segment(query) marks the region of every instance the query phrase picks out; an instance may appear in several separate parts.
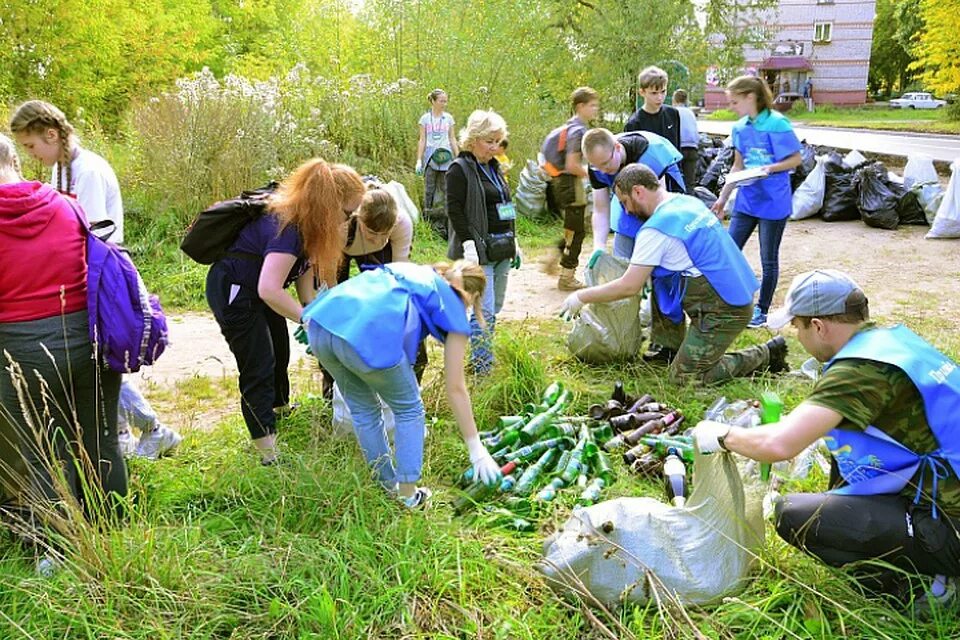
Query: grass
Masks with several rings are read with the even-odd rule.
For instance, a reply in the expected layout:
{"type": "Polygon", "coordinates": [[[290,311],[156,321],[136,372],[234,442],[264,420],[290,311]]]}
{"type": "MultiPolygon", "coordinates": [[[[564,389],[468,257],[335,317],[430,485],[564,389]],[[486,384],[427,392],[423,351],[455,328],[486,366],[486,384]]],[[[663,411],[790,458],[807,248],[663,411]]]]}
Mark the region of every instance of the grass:
{"type": "MultiPolygon", "coordinates": [[[[921,110],[897,109],[884,106],[868,106],[852,108],[834,107],[830,105],[817,106],[813,112],[808,112],[798,104],[786,114],[792,121],[809,125],[822,126],[850,127],[866,129],[904,131],[949,134],[960,134],[960,120],[955,118],[951,119],[947,109],[921,110]]],[[[710,113],[709,119],[718,120],[734,121],[739,118],[729,109],[720,109],[710,113]]]]}
{"type": "MultiPolygon", "coordinates": [[[[545,536],[560,527],[570,514],[574,496],[565,494],[539,512],[537,535],[508,532],[493,526],[489,517],[453,517],[449,502],[458,494],[451,481],[469,464],[445,401],[439,374],[440,351],[433,347],[423,396],[432,424],[423,477],[436,493],[430,511],[406,514],[374,486],[354,442],[331,437],[329,405],[311,395],[318,386],[313,366],[296,370],[295,390],[303,405],[280,425],[286,462],[276,469],[257,465],[238,411],[233,411],[209,432],[191,431],[176,456],[153,463],[132,460],[130,512],[127,524],[92,537],[95,546],[69,555],[65,569],[49,580],[33,576],[32,553],[9,539],[0,541],[0,638],[245,638],[515,638],[544,639],[688,637],[735,638],[944,638],[956,628],[952,618],[917,624],[880,599],[863,597],[846,574],[815,562],[783,543],[768,525],[766,545],[744,590],[710,607],[665,608],[629,606],[615,611],[591,608],[552,592],[534,569],[545,536]]],[[[569,328],[556,319],[498,324],[498,367],[489,379],[475,382],[472,393],[478,421],[483,426],[534,398],[551,379],[563,379],[576,393],[576,410],[607,397],[614,379],[622,379],[630,392],[647,392],[695,417],[717,396],[756,397],[768,387],[777,390],[791,408],[804,397],[810,383],[789,377],[737,381],[716,389],[678,388],[666,383],[661,370],[637,364],[585,365],[569,358],[561,338],[569,328]]],[[[169,391],[153,389],[149,395],[181,415],[224,402],[229,381],[194,378],[169,391]]],[[[660,485],[631,477],[620,467],[618,481],[605,493],[608,498],[626,495],[662,496],[660,485]]],[[[955,356],[960,352],[960,340],[945,323],[926,319],[921,329],[937,334],[936,344],[955,356]]],[[[786,490],[818,490],[825,479],[818,475],[787,484],[786,490]]],[[[737,340],[740,347],[767,338],[753,331],[737,340]]],[[[791,336],[791,361],[796,367],[805,357],[791,336]]]]}

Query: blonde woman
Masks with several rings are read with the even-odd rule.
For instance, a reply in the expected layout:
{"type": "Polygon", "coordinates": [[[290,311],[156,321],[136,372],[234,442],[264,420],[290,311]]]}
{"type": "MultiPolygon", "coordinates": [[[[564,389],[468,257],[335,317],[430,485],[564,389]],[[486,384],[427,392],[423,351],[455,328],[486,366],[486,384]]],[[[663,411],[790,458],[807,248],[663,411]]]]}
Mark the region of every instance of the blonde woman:
{"type": "Polygon", "coordinates": [[[285,407],[289,401],[289,381],[287,373],[290,351],[286,320],[301,322],[303,306],[313,300],[315,277],[334,286],[337,264],[344,247],[343,219],[359,207],[365,191],[361,178],[352,167],[329,163],[319,158],[304,163],[282,184],[267,206],[267,214],[252,221],[242,230],[225,257],[212,265],[207,276],[206,293],[208,302],[238,364],[243,418],[264,465],[271,465],[277,460],[275,408],[285,407]],[[286,287],[296,282],[297,300],[287,293],[286,287]]]}
{"type": "Polygon", "coordinates": [[[469,309],[475,313],[487,285],[483,268],[460,260],[452,265],[441,264],[430,267],[397,262],[360,274],[322,295],[303,312],[312,351],[336,381],[351,412],[358,440],[367,461],[388,493],[396,493],[410,509],[424,506],[431,494],[428,488],[416,486],[422,476],[425,412],[413,368],[419,343],[430,334],[444,345],[444,379],[449,403],[468,450],[476,478],[490,485],[500,480],[500,469],[480,441],[464,377],[464,359],[470,327],[467,316],[469,309]],[[385,434],[379,398],[392,408],[395,418],[395,449],[392,454],[385,434]]]}
{"type": "Polygon", "coordinates": [[[448,255],[449,259],[462,259],[481,266],[488,282],[481,305],[482,318],[475,313],[471,322],[471,369],[478,374],[487,374],[493,366],[492,336],[497,315],[503,306],[510,267],[517,269],[521,266],[521,254],[517,243],[515,227],[516,209],[495,157],[500,151],[500,143],[507,135],[507,124],[497,112],[477,110],[470,115],[466,125],[460,132],[461,152],[447,172],[447,213],[450,229],[448,255]]]}

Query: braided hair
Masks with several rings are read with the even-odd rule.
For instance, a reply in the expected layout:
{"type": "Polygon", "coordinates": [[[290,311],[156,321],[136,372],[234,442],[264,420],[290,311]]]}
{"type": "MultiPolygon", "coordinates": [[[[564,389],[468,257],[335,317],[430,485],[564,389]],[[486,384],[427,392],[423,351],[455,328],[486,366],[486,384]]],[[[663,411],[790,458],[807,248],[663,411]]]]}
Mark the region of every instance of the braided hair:
{"type": "Polygon", "coordinates": [[[57,164],[57,169],[54,187],[61,193],[71,195],[72,171],[71,165],[76,144],[76,138],[73,126],[68,121],[64,113],[55,106],[47,102],[38,100],[30,100],[20,105],[13,114],[10,123],[10,131],[14,134],[22,133],[43,135],[51,129],[57,132],[61,149],[57,164]]]}

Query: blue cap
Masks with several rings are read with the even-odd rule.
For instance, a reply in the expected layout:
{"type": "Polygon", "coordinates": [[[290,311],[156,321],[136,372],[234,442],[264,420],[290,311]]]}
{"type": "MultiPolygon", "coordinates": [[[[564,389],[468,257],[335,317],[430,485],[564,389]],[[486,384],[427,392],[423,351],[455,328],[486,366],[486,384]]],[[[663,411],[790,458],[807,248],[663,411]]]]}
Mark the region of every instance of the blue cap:
{"type": "Polygon", "coordinates": [[[825,269],[806,272],[795,277],[787,293],[783,308],[770,313],[767,319],[767,326],[773,329],[780,329],[797,316],[808,317],[823,317],[848,313],[861,309],[866,305],[867,300],[862,290],[851,278],[844,273],[836,270],[825,269]],[[850,298],[855,292],[860,294],[850,298]]]}

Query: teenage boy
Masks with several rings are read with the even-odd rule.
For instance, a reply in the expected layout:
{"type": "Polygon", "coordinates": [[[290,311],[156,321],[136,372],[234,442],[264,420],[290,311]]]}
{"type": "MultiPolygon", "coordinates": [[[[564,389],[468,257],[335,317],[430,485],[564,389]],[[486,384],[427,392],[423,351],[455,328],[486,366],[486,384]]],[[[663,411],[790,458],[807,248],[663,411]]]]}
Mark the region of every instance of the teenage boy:
{"type": "Polygon", "coordinates": [[[786,369],[786,344],[782,336],[737,352],[725,353],[727,349],[744,330],[751,316],[753,297],[759,286],[750,266],[722,225],[698,198],[666,192],[655,172],[641,163],[633,163],[622,169],[616,177],[615,190],[627,214],[643,221],[629,266],[623,276],[608,283],[574,292],[563,303],[560,315],[572,318],[579,314],[584,304],[616,301],[638,295],[650,276],[653,280],[651,339],[674,353],[668,372],[671,383],[715,384],[760,371],[778,373],[786,369]]]}
{"type": "Polygon", "coordinates": [[[693,196],[696,183],[696,172],[698,161],[699,134],[695,115],[688,105],[688,96],[686,91],[678,88],[673,95],[673,106],[678,111],[680,118],[680,151],[683,157],[681,166],[687,193],[693,196]]]}
{"type": "Polygon", "coordinates": [[[782,310],[768,315],[768,328],[792,325],[803,348],[824,364],[824,371],[809,397],[779,422],[746,430],[710,421],[699,422],[693,436],[701,453],[729,450],[762,462],[788,460],[822,437],[834,457],[829,492],[789,494],[776,506],[776,529],[784,540],[834,567],[854,564],[861,580],[871,589],[903,594],[905,571],[931,576],[925,593],[912,603],[918,613],[957,607],[957,577],[960,572],[960,370],[955,363],[906,327],[880,328],[869,321],[868,301],[861,288],[846,274],[833,270],[815,270],[795,277],[782,310]],[[897,569],[860,564],[877,558],[897,569]]]}
{"type": "Polygon", "coordinates": [[[676,149],[681,149],[680,130],[681,125],[679,112],[674,108],[664,104],[668,83],[668,77],[665,71],[655,66],[651,66],[642,70],[638,76],[639,93],[643,100],[643,105],[629,118],[624,127],[624,131],[648,131],[659,135],[670,141],[676,149]]]}
{"type": "Polygon", "coordinates": [[[599,94],[590,87],[579,87],[571,95],[573,115],[565,124],[548,134],[541,149],[544,160],[542,168],[552,177],[547,186],[547,204],[552,213],[563,218],[563,237],[558,244],[561,270],[557,286],[561,291],[574,291],[585,286],[574,277],[585,236],[585,223],[584,218],[586,203],[584,180],[587,176],[587,170],[583,163],[581,144],[589,123],[597,118],[599,111],[599,94]]]}

